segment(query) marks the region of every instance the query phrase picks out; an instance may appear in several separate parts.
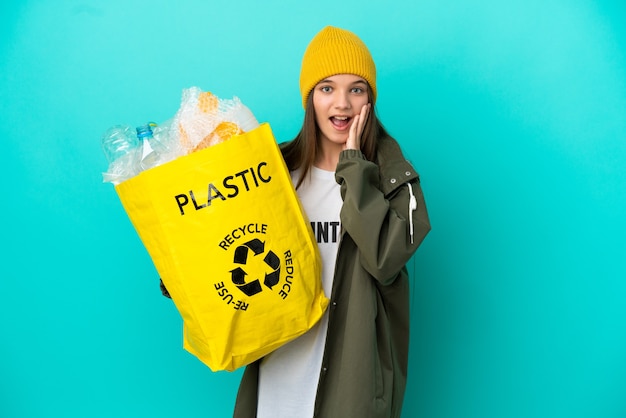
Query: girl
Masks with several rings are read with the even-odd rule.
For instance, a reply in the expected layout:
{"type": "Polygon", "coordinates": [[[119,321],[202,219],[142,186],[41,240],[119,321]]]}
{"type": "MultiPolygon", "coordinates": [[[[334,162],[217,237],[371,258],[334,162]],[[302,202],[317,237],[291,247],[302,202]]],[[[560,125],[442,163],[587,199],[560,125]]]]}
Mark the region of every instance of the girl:
{"type": "Polygon", "coordinates": [[[330,299],[329,308],[321,321],[307,333],[246,368],[239,389],[234,414],[234,418],[297,418],[301,417],[380,418],[400,417],[406,381],[409,333],[409,304],[407,263],[431,228],[429,222],[417,172],[405,159],[397,142],[389,136],[377,118],[373,107],[377,98],[375,64],[365,44],[353,32],[328,26],[315,36],[306,49],[301,66],[300,86],[305,114],[303,126],[296,138],[281,147],[299,196],[316,235],[323,265],[322,278],[325,293],[330,299]]]}

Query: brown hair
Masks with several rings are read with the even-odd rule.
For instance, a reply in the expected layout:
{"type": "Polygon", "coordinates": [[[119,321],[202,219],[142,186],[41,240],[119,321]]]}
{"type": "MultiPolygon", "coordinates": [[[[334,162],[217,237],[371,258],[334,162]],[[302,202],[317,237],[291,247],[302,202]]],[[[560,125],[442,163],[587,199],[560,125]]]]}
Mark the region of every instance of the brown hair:
{"type": "MultiPolygon", "coordinates": [[[[283,156],[289,170],[292,171],[301,168],[302,172],[297,184],[296,189],[300,186],[308,173],[315,160],[319,145],[320,131],[316,121],[316,117],[313,102],[313,94],[309,94],[306,104],[303,124],[301,130],[294,139],[282,147],[283,156]]],[[[368,116],[367,121],[364,127],[361,139],[361,150],[367,160],[374,161],[376,154],[378,139],[389,135],[378,118],[373,106],[368,116]]],[[[368,94],[369,102],[372,103],[372,94],[371,89],[368,84],[368,94]]]]}

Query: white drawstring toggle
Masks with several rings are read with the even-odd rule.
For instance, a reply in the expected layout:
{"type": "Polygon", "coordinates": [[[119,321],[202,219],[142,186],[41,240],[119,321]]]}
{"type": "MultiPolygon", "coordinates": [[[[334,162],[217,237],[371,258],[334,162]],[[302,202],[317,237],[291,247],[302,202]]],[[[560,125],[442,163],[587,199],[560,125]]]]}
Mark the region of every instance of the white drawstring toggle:
{"type": "Polygon", "coordinates": [[[417,202],[415,197],[413,193],[412,187],[410,183],[406,183],[408,187],[410,195],[409,206],[408,214],[410,226],[410,236],[411,244],[415,243],[414,242],[414,240],[413,219],[412,212],[416,210],[417,208],[417,202]]]}

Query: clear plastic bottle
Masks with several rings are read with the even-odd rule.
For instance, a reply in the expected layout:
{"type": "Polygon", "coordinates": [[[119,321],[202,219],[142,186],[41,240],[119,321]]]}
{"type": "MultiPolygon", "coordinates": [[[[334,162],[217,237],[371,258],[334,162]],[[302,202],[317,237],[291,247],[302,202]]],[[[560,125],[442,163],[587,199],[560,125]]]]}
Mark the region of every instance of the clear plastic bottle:
{"type": "Polygon", "coordinates": [[[140,145],[135,134],[130,126],[121,125],[117,125],[108,129],[102,136],[101,143],[104,153],[109,163],[110,164],[134,150],[140,145]]]}
{"type": "Polygon", "coordinates": [[[122,125],[117,125],[108,129],[103,135],[101,139],[101,144],[105,155],[109,163],[107,172],[103,173],[103,181],[118,184],[123,181],[136,175],[140,170],[140,143],[134,131],[130,126],[122,125]]]}
{"type": "Polygon", "coordinates": [[[151,122],[136,128],[137,137],[142,146],[141,165],[142,170],[146,170],[158,165],[159,155],[153,148],[151,144],[154,140],[153,132],[152,128],[157,125],[151,122]]]}

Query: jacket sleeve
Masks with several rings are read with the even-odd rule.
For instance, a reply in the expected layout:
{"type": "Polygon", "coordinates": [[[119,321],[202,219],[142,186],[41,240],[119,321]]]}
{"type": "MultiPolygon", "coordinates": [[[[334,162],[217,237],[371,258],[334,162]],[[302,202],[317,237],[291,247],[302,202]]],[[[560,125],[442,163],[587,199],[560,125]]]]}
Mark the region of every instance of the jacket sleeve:
{"type": "Polygon", "coordinates": [[[345,150],[341,153],[336,172],[336,180],[340,184],[343,203],[340,216],[343,228],[358,247],[361,265],[377,280],[382,284],[390,284],[409,260],[430,230],[430,225],[418,176],[408,162],[402,161],[409,169],[398,167],[401,173],[411,174],[406,180],[397,176],[393,178],[381,178],[379,166],[365,159],[360,150],[345,150]],[[415,198],[417,205],[416,210],[410,210],[411,192],[415,198]],[[382,181],[388,181],[394,187],[386,187],[387,191],[383,192],[382,181]],[[411,242],[411,229],[413,233],[413,242],[411,242]]]}

